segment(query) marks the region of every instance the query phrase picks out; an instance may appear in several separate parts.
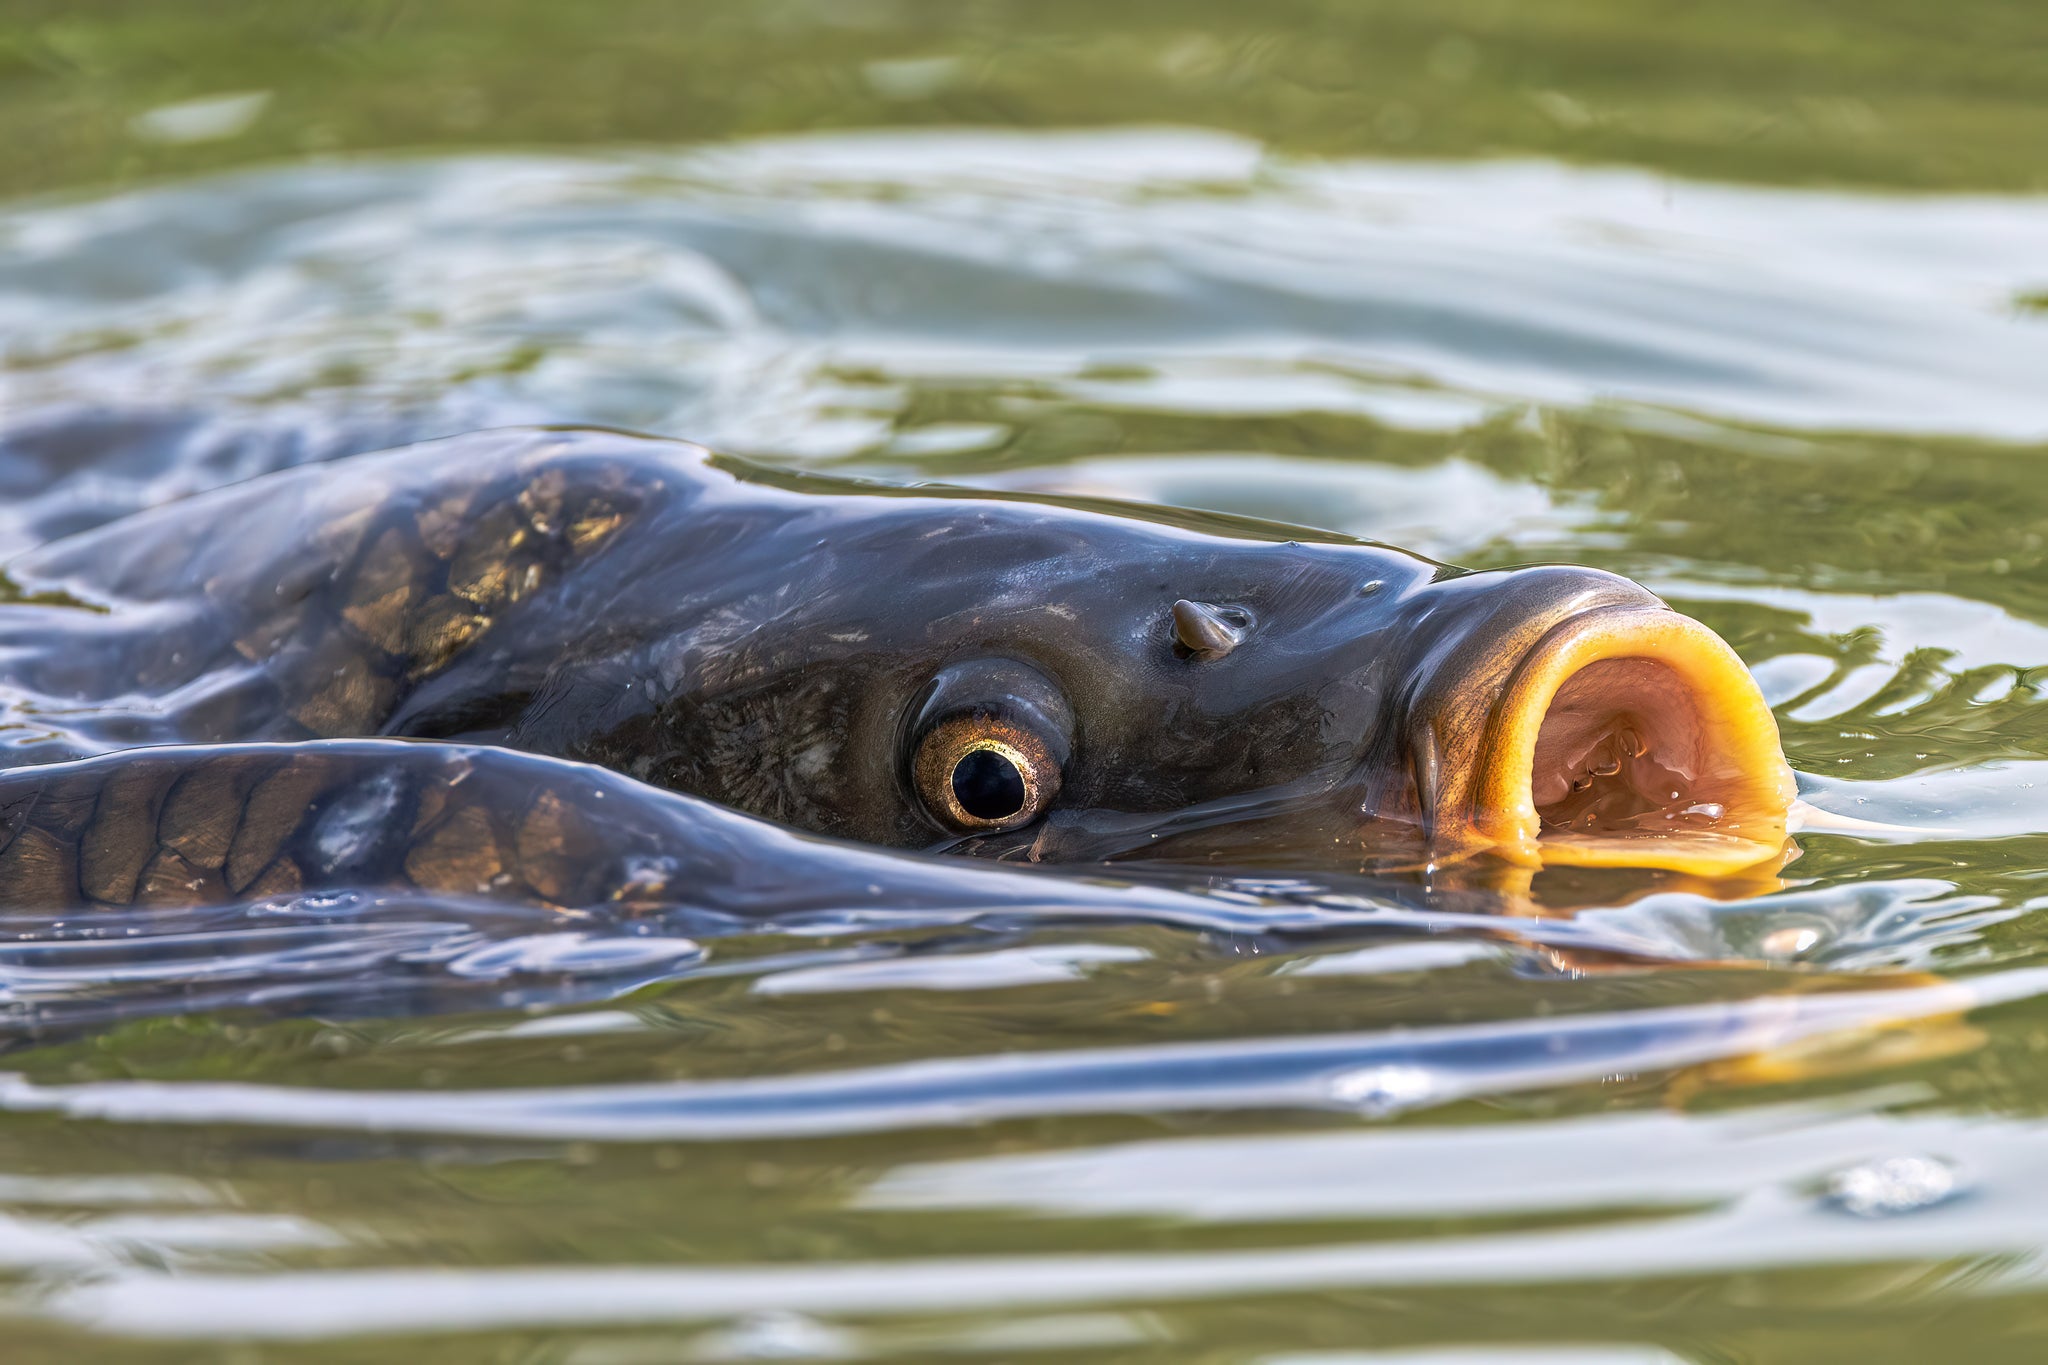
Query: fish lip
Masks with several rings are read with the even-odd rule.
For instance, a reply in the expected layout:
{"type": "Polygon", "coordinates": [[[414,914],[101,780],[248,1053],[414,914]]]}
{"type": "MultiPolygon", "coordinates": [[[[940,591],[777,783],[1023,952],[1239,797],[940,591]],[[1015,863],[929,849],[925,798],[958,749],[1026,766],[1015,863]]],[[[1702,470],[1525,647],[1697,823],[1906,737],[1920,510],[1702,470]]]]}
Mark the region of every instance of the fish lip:
{"type": "Polygon", "coordinates": [[[1484,847],[1511,863],[1533,868],[1549,865],[1654,867],[1706,876],[1728,875],[1784,861],[1789,815],[1796,792],[1792,771],[1783,758],[1775,719],[1740,657],[1711,629],[1654,600],[1595,605],[1571,613],[1554,623],[1513,663],[1486,713],[1471,772],[1455,791],[1444,791],[1429,814],[1431,844],[1441,849],[1484,847]],[[1710,836],[1672,840],[1655,835],[1629,838],[1546,839],[1533,792],[1538,739],[1553,701],[1568,679],[1601,660],[1639,660],[1663,665],[1682,682],[1706,749],[1701,765],[1711,771],[1700,781],[1730,813],[1710,836]]]}

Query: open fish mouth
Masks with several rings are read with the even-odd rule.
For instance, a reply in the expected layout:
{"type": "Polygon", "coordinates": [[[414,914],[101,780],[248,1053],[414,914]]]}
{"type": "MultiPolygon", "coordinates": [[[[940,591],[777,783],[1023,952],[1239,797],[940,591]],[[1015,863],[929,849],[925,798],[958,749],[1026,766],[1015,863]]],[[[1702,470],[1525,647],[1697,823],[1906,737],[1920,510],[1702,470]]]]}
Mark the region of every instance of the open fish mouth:
{"type": "Polygon", "coordinates": [[[1648,867],[1706,876],[1726,875],[1783,860],[1796,784],[1781,751],[1776,721],[1752,677],[1733,650],[1708,628],[1661,605],[1620,604],[1577,612],[1552,626],[1514,665],[1487,719],[1479,771],[1470,791],[1469,830],[1510,861],[1529,866],[1648,867]]]}

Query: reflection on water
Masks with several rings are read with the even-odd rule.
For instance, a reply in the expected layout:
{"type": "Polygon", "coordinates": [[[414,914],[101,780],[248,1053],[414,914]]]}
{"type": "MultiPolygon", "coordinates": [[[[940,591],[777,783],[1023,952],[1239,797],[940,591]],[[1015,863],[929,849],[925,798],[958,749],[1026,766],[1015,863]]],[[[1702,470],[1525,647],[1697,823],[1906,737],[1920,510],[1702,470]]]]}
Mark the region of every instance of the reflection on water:
{"type": "Polygon", "coordinates": [[[364,1091],[333,1093],[225,1083],[98,1082],[44,1087],[14,1077],[0,1084],[0,1109],[160,1123],[253,1123],[276,1127],[504,1137],[703,1141],[827,1136],[1082,1115],[1328,1109],[1380,1118],[1466,1099],[1705,1066],[1736,1077],[1775,1055],[1807,1059],[1810,1043],[1859,1045],[1866,1030],[1904,1039],[1929,1056],[1976,1035],[1944,1031],[1960,1011],[2039,996],[2048,980],[2030,970],[1950,982],[1833,990],[1583,1015],[1394,1029],[1372,1034],[1322,1034],[931,1058],[872,1067],[661,1083],[435,1093],[364,1091]]]}
{"type": "Polygon", "coordinates": [[[1465,564],[1574,560],[1633,574],[1726,634],[1758,672],[1814,808],[1886,828],[1808,832],[1783,885],[1705,888],[1647,874],[1545,871],[1524,896],[1261,875],[1160,889],[1142,914],[657,923],[636,935],[407,906],[324,905],[270,924],[110,918],[97,936],[0,945],[0,1301],[25,1352],[176,1354],[230,1340],[380,1339],[375,1350],[574,1362],[861,1358],[1307,1361],[1914,1360],[1925,1321],[1989,1357],[2040,1329],[2044,1015],[2035,930],[2048,837],[2048,540],[2048,324],[2012,302],[2047,281],[2048,203],[1741,188],[1541,163],[1309,163],[1221,133],[880,133],[650,153],[300,163],[13,211],[0,239],[0,543],[10,549],[260,470],[497,422],[596,421],[689,436],[760,458],[874,475],[1216,508],[1386,539],[1465,564]]]}
{"type": "MultiPolygon", "coordinates": [[[[1521,165],[1329,166],[1265,158],[1256,146],[1214,134],[878,134],[757,144],[688,156],[425,161],[276,170],[17,214],[0,277],[10,409],[68,400],[279,400],[372,392],[386,405],[470,400],[493,413],[688,431],[725,448],[829,456],[963,450],[1014,463],[1024,414],[1045,401],[1181,417],[1348,416],[1410,428],[1469,424],[1498,405],[1632,399],[1777,426],[2032,439],[2048,433],[2048,400],[2032,380],[2048,357],[2048,329],[2012,301],[2040,281],[2048,208],[2026,199],[1914,199],[1705,186],[1638,173],[1521,165]],[[980,421],[892,432],[908,402],[1001,383],[1010,392],[980,421]]],[[[1789,456],[1800,440],[1757,436],[1741,443],[1789,456]]]]}

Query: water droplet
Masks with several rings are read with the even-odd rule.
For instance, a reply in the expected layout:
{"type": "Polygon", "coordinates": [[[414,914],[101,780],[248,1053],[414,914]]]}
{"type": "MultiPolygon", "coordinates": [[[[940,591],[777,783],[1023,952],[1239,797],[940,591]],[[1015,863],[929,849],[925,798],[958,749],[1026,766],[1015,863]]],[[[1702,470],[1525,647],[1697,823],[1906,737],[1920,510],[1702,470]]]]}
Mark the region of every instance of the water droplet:
{"type": "Polygon", "coordinates": [[[315,821],[311,836],[311,851],[318,870],[328,873],[357,869],[378,860],[390,846],[410,829],[410,793],[398,772],[380,772],[328,799],[315,821]]]}
{"type": "Polygon", "coordinates": [[[656,899],[665,894],[679,870],[675,859],[656,855],[629,855],[621,863],[616,884],[610,898],[619,901],[656,899]]]}
{"type": "Polygon", "coordinates": [[[694,940],[678,937],[594,937],[577,931],[530,935],[494,942],[471,950],[449,962],[446,969],[453,976],[471,979],[497,979],[526,974],[598,976],[687,966],[704,957],[704,950],[694,940]]]}
{"type": "Polygon", "coordinates": [[[707,1361],[848,1359],[867,1354],[855,1335],[799,1313],[773,1310],[744,1316],[729,1327],[697,1338],[689,1358],[707,1361]]]}
{"type": "Polygon", "coordinates": [[[1408,1065],[1390,1064],[1363,1068],[1339,1074],[1329,1082],[1329,1095],[1338,1103],[1373,1116],[1383,1116],[1423,1104],[1433,1097],[1437,1088],[1432,1074],[1424,1068],[1408,1065]]]}
{"type": "Polygon", "coordinates": [[[1913,1212],[1946,1201],[1958,1191],[1955,1171],[1946,1162],[1923,1156],[1902,1156],[1867,1162],[1836,1172],[1828,1182],[1828,1197],[1847,1213],[1866,1218],[1887,1217],[1913,1212]]]}
{"type": "Polygon", "coordinates": [[[359,907],[364,898],[360,893],[350,890],[313,892],[273,903],[282,913],[326,914],[347,913],[359,907]]]}
{"type": "Polygon", "coordinates": [[[1809,926],[1789,926],[1772,931],[1763,937],[1759,946],[1765,956],[1787,959],[1802,955],[1818,944],[1823,936],[1819,929],[1809,926]]]}

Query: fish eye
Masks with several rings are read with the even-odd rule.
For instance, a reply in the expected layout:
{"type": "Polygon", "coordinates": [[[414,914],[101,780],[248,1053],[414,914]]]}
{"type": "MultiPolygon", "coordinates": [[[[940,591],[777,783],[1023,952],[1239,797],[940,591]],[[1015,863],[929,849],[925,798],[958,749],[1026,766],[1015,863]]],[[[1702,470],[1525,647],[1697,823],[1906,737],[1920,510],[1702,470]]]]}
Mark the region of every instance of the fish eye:
{"type": "Polygon", "coordinates": [[[1015,658],[978,657],[958,660],[941,669],[911,702],[903,721],[904,764],[908,784],[929,820],[953,834],[978,835],[1017,829],[1041,817],[1058,798],[1073,742],[1074,712],[1057,682],[1037,665],[1015,658]]]}
{"type": "Polygon", "coordinates": [[[1047,742],[1028,728],[988,714],[968,714],[940,722],[919,741],[913,763],[913,777],[921,800],[938,822],[960,833],[985,833],[1014,829],[1031,822],[1044,812],[1059,792],[1061,767],[1047,742]]]}

